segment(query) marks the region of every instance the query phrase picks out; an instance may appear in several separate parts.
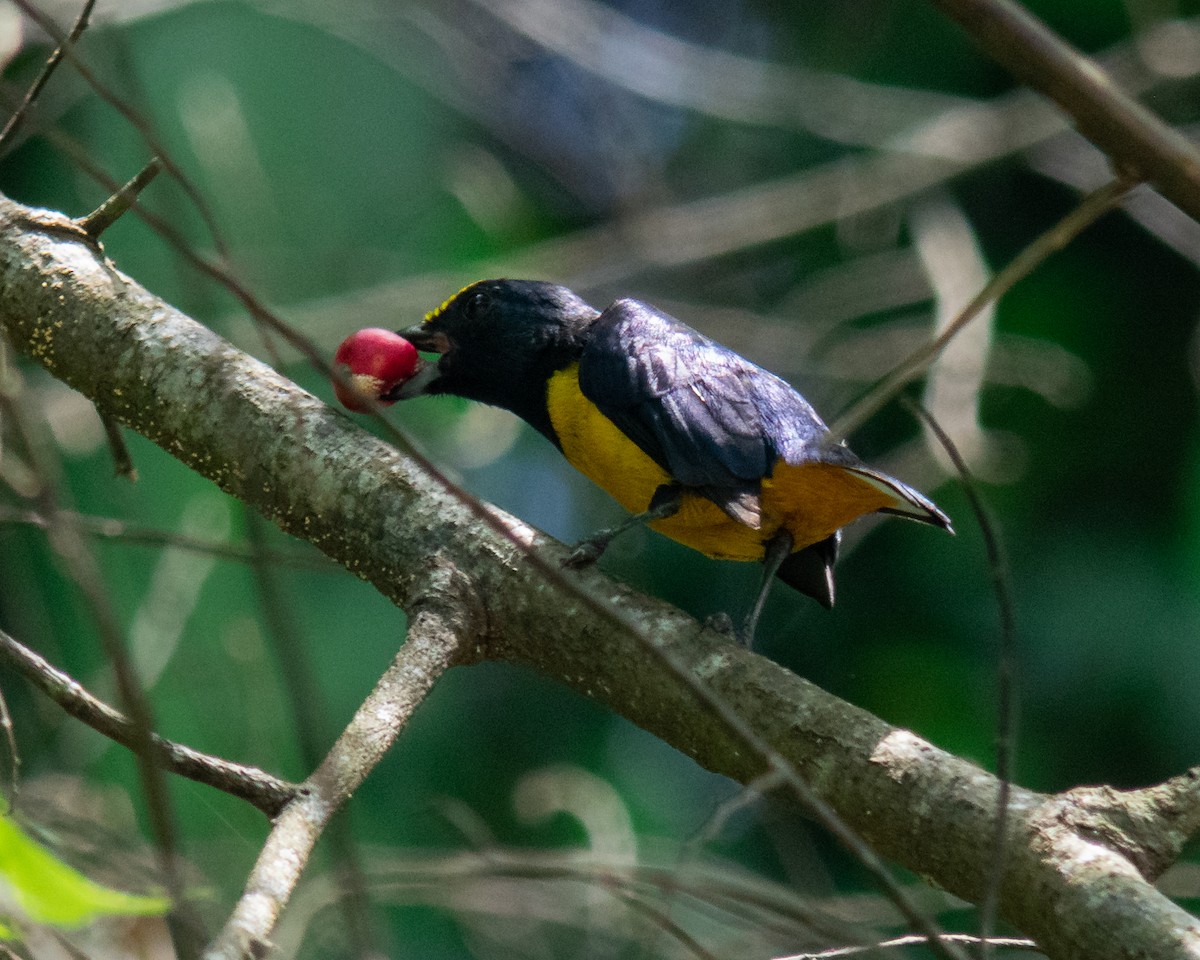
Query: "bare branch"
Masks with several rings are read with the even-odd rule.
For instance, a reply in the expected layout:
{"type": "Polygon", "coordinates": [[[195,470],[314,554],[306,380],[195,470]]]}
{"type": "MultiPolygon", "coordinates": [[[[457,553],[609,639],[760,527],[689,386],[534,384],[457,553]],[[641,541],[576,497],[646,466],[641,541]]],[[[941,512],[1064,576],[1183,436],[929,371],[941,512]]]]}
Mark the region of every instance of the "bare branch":
{"type": "Polygon", "coordinates": [[[1200,154],[1192,143],[1119,88],[1096,63],[1066,43],[1013,0],[931,0],[937,6],[962,25],[985,52],[1023,82],[1045,94],[1071,115],[1080,132],[1109,156],[1121,177],[1148,181],[1193,218],[1200,220],[1200,154]]]}
{"type": "Polygon", "coordinates": [[[148,162],[145,167],[93,212],[79,221],[79,227],[94,240],[98,240],[104,231],[129,210],[141,192],[155,179],[162,169],[162,161],[156,157],[148,162]]]}
{"type": "Polygon", "coordinates": [[[38,76],[30,86],[20,104],[14,111],[0,133],[0,146],[16,134],[27,117],[30,110],[48,81],[62,60],[65,52],[74,45],[87,27],[95,0],[86,0],[70,32],[48,58],[38,76]]]}
{"type": "Polygon", "coordinates": [[[407,638],[391,664],[330,751],[322,764],[302,786],[300,794],[281,812],[250,876],[244,893],[222,932],[205,953],[207,960],[239,960],[244,957],[261,957],[269,945],[269,938],[319,838],[333,816],[379,762],[438,679],[450,667],[469,658],[483,621],[470,599],[473,589],[453,567],[443,563],[430,573],[430,590],[414,600],[407,638]]]}
{"type": "Polygon", "coordinates": [[[876,413],[906,385],[922,373],[928,365],[957,334],[978,315],[985,306],[997,300],[1054,253],[1064,248],[1086,228],[1117,205],[1135,184],[1118,178],[1085,197],[1073,210],[1025,247],[1005,268],[998,272],[933,340],[919,348],[899,363],[830,425],[831,438],[848,437],[876,413]]]}
{"type": "MultiPolygon", "coordinates": [[[[136,526],[115,518],[91,516],[66,510],[58,510],[54,521],[72,523],[88,535],[103,539],[123,542],[130,545],[165,546],[208,555],[221,560],[242,563],[254,562],[255,552],[249,546],[217,540],[203,540],[175,531],[136,526]]],[[[265,550],[261,556],[273,565],[327,572],[339,570],[329,560],[315,554],[309,555],[293,550],[265,550]]],[[[36,510],[25,510],[0,504],[0,524],[23,524],[46,530],[51,526],[51,520],[36,510]]]]}
{"type": "MultiPolygon", "coordinates": [[[[272,818],[294,796],[297,787],[257,768],[234,763],[210,756],[152,734],[151,747],[155,761],[176,774],[213,787],[245,800],[272,818]]],[[[70,676],[55,668],[43,658],[0,629],[0,658],[70,714],[104,736],[130,749],[137,747],[135,726],[128,718],[91,694],[70,676]]]]}
{"type": "MultiPolygon", "coordinates": [[[[919,935],[908,935],[872,944],[841,947],[813,953],[797,954],[776,958],[776,960],[829,960],[886,950],[927,944],[927,939],[919,935]]],[[[1023,938],[983,938],[968,934],[947,934],[946,938],[956,943],[978,946],[982,949],[998,948],[1036,951],[1040,948],[1034,941],[1023,938]]]]}
{"type": "Polygon", "coordinates": [[[160,159],[167,170],[188,196],[207,228],[219,253],[225,257],[227,251],[214,217],[200,192],[156,136],[147,121],[123,99],[101,82],[99,78],[77,55],[55,24],[30,0],[14,0],[18,7],[57,43],[68,61],[93,90],[135,128],[153,154],[160,159]]]}

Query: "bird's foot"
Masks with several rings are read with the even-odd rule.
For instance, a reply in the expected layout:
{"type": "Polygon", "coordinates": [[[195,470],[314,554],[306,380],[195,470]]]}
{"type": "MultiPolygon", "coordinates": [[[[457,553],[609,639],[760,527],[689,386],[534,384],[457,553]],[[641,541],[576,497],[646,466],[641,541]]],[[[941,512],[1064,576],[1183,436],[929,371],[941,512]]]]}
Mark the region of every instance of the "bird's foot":
{"type": "Polygon", "coordinates": [[[611,537],[601,533],[578,542],[573,548],[571,552],[562,562],[562,566],[569,569],[580,569],[595,564],[608,547],[611,537]]]}
{"type": "Polygon", "coordinates": [[[656,490],[646,511],[628,518],[615,527],[600,531],[576,544],[572,552],[563,562],[564,567],[578,569],[596,562],[615,538],[631,528],[648,524],[671,516],[678,512],[680,505],[681,488],[675,484],[664,484],[656,490]]]}

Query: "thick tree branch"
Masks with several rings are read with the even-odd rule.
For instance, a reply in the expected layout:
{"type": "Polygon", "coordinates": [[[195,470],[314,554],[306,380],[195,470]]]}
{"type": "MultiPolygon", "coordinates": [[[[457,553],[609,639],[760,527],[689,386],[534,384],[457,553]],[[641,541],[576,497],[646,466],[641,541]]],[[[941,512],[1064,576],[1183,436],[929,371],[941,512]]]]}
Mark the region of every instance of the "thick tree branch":
{"type": "MultiPolygon", "coordinates": [[[[480,642],[473,654],[527,664],[610,706],[714,770],[748,784],[778,761],[755,752],[691,685],[698,680],[880,852],[968,900],[982,898],[989,878],[998,786],[995,778],[705,630],[675,609],[615,584],[593,569],[571,577],[579,587],[617,610],[634,631],[544,576],[529,551],[555,562],[566,554],[557,544],[508,518],[511,539],[500,536],[414,464],[314,398],[125,278],[51,216],[0,200],[0,325],[15,345],[108,411],[301,538],[306,538],[407,609],[419,597],[432,557],[439,555],[470,577],[484,606],[474,617],[480,642]]],[[[1146,792],[1073,792],[1053,797],[1013,788],[1010,856],[1000,895],[1000,914],[1060,958],[1200,957],[1200,925],[1146,882],[1175,856],[1196,822],[1200,792],[1190,775],[1146,792]]]]}
{"type": "Polygon", "coordinates": [[[1094,61],[1071,47],[1013,0],[931,0],[938,7],[961,24],[988,55],[1020,80],[1053,100],[1074,119],[1079,132],[1107,154],[1120,174],[1134,180],[1149,180],[1166,198],[1200,221],[1200,153],[1192,143],[1119,88],[1094,61]]]}

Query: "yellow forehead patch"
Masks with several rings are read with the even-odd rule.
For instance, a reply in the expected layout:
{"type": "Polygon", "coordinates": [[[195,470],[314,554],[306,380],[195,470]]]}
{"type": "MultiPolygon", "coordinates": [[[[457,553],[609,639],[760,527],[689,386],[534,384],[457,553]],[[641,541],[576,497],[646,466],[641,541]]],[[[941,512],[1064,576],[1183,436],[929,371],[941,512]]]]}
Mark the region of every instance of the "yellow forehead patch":
{"type": "Polygon", "coordinates": [[[464,293],[483,281],[475,281],[462,288],[444,301],[435,309],[431,311],[424,316],[423,323],[429,323],[443,313],[451,303],[464,293]]]}

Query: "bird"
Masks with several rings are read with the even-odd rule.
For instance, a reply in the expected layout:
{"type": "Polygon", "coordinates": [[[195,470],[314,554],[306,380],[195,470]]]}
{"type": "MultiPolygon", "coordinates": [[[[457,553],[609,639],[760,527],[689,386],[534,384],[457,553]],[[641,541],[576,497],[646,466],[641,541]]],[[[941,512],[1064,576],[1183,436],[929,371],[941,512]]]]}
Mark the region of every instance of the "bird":
{"type": "Polygon", "coordinates": [[[486,279],[463,288],[400,335],[419,350],[439,356],[403,383],[378,387],[384,403],[425,395],[454,395],[512,411],[548,439],[573,466],[607,492],[631,514],[628,520],[581,542],[566,563],[575,567],[594,561],[616,535],[639,523],[713,558],[764,563],[762,581],[738,638],[750,646],[771,585],[776,577],[829,609],[835,598],[834,568],[843,527],[872,512],[897,515],[953,532],[950,519],[928,498],[903,482],[865,464],[842,442],[837,442],[811,404],[787,382],[648,303],[623,297],[599,311],[565,286],[541,280],[486,279]]]}

